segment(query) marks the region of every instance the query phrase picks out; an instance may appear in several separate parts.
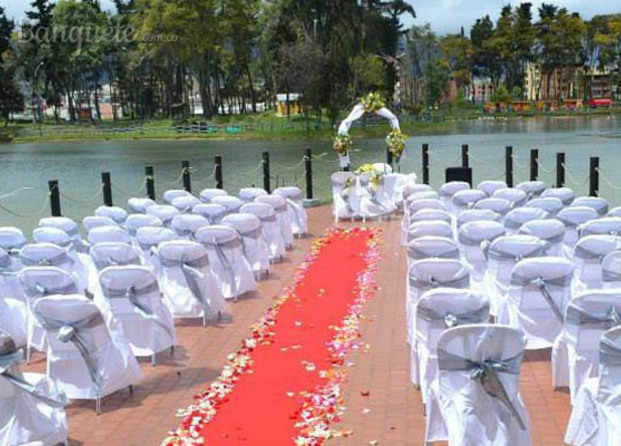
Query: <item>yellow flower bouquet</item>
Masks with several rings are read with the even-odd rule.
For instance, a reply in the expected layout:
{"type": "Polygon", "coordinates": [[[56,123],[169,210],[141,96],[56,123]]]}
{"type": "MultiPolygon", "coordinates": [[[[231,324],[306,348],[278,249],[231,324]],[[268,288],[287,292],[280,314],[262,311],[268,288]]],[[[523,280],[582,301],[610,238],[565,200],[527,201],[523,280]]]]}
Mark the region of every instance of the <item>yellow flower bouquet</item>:
{"type": "Polygon", "coordinates": [[[399,129],[395,129],[386,137],[385,141],[389,151],[392,153],[396,160],[398,162],[404,150],[405,146],[406,135],[402,133],[399,129]]]}
{"type": "Polygon", "coordinates": [[[372,92],[365,97],[361,99],[361,103],[363,104],[365,112],[368,113],[375,113],[385,106],[385,104],[380,94],[372,92]]]}
{"type": "Polygon", "coordinates": [[[348,135],[336,135],[333,142],[333,148],[339,155],[343,156],[347,155],[347,153],[353,144],[352,138],[348,135]]]}

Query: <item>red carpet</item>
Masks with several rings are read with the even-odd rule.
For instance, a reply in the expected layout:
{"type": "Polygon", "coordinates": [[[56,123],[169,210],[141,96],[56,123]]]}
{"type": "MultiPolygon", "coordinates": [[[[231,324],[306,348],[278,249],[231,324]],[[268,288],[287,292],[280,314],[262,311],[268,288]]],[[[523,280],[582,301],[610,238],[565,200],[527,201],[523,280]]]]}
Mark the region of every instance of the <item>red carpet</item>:
{"type": "Polygon", "coordinates": [[[297,269],[294,283],[252,330],[252,335],[237,353],[232,355],[220,378],[202,395],[197,396],[197,402],[182,413],[185,417],[179,429],[171,433],[163,444],[170,445],[190,444],[267,446],[290,445],[321,445],[328,437],[340,434],[331,431],[332,423],[338,422],[341,409],[340,386],[345,376],[344,357],[349,350],[360,346],[359,317],[363,305],[375,290],[374,274],[378,257],[378,232],[353,228],[349,230],[332,230],[316,241],[312,253],[304,264],[297,269]]]}

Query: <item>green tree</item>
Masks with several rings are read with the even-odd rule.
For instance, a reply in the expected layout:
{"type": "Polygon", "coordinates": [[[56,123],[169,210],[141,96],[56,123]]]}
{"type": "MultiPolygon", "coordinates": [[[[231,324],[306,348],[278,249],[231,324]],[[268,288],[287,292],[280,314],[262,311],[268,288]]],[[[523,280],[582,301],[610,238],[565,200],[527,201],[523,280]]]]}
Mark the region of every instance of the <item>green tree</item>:
{"type": "Polygon", "coordinates": [[[7,18],[4,8],[0,7],[0,115],[4,120],[6,128],[8,124],[11,113],[23,111],[24,107],[24,99],[14,79],[14,71],[11,65],[11,58],[10,49],[11,37],[14,27],[14,22],[7,18]]]}

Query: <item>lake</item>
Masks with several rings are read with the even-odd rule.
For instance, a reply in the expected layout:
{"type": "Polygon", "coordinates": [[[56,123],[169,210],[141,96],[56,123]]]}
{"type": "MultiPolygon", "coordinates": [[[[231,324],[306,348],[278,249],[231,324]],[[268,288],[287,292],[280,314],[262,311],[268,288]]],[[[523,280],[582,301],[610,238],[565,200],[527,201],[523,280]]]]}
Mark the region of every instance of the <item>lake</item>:
{"type": "MultiPolygon", "coordinates": [[[[124,205],[129,196],[144,196],[144,165],[153,165],[155,169],[155,183],[158,196],[166,189],[180,188],[181,160],[190,160],[192,167],[192,185],[194,191],[214,186],[213,155],[223,155],[224,188],[236,195],[238,188],[254,184],[262,186],[261,152],[270,151],[272,183],[299,184],[303,190],[304,167],[302,161],[304,149],[310,147],[318,158],[313,164],[315,196],[324,200],[330,199],[330,174],[338,169],[338,163],[329,141],[226,141],[205,140],[185,141],[115,141],[57,142],[0,146],[0,164],[2,168],[0,179],[0,225],[15,225],[30,233],[40,217],[50,215],[47,200],[47,180],[59,179],[63,215],[80,220],[102,203],[100,173],[106,170],[111,171],[114,204],[124,205]]],[[[461,144],[469,144],[474,181],[504,178],[504,146],[514,146],[516,183],[528,179],[529,149],[539,148],[540,178],[553,185],[556,152],[566,152],[567,182],[579,195],[588,192],[588,159],[592,156],[600,156],[600,195],[610,200],[613,205],[621,205],[621,116],[598,116],[504,120],[488,120],[455,122],[440,131],[410,136],[401,164],[401,172],[421,172],[421,143],[430,144],[431,184],[437,187],[443,182],[445,167],[460,165],[461,144]]],[[[364,162],[385,161],[385,146],[382,139],[354,140],[353,168],[364,162]]]]}

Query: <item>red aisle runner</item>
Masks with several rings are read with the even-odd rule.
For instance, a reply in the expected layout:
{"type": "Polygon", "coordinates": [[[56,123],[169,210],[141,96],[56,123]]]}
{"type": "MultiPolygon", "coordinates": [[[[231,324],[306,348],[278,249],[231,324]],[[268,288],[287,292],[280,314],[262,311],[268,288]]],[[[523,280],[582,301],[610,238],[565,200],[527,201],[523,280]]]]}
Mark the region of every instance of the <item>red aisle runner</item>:
{"type": "Polygon", "coordinates": [[[252,336],[245,340],[241,350],[232,355],[220,378],[187,410],[182,412],[185,417],[180,428],[163,442],[168,445],[185,444],[271,446],[290,445],[318,445],[331,435],[331,424],[337,421],[341,403],[340,388],[346,372],[343,359],[348,351],[361,345],[358,327],[362,306],[375,290],[374,274],[378,257],[377,245],[379,234],[372,230],[353,229],[349,230],[330,230],[323,238],[316,240],[312,253],[305,263],[297,269],[294,283],[253,329],[252,336]]]}

